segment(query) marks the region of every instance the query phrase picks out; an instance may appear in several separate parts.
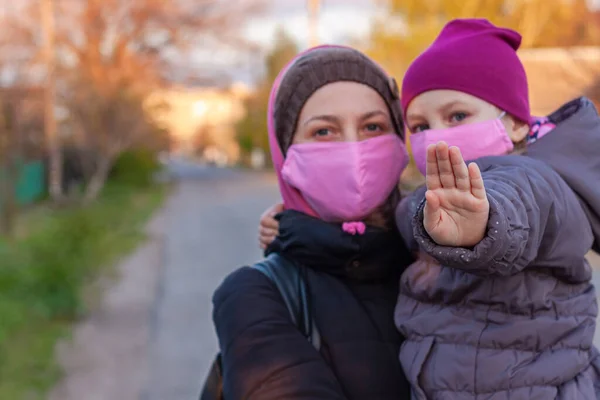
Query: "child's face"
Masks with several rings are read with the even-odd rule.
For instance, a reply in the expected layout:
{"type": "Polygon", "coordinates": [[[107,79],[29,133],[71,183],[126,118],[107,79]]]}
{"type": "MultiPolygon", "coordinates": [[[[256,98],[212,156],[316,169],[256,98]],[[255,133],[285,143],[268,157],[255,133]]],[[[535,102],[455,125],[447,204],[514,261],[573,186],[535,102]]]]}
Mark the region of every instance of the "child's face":
{"type": "MultiPolygon", "coordinates": [[[[491,120],[499,117],[503,111],[491,104],[474,96],[462,92],[451,90],[433,90],[421,94],[412,100],[406,112],[406,124],[411,133],[416,133],[431,129],[442,129],[491,120]]],[[[502,121],[511,140],[515,143],[521,142],[527,135],[529,128],[527,124],[516,120],[507,114],[502,121]]]]}
{"type": "Polygon", "coordinates": [[[395,133],[388,108],[382,97],[373,89],[365,85],[353,82],[344,82],[330,83],[315,91],[306,102],[299,116],[293,143],[301,143],[331,141],[359,141],[385,134],[395,133]]]}

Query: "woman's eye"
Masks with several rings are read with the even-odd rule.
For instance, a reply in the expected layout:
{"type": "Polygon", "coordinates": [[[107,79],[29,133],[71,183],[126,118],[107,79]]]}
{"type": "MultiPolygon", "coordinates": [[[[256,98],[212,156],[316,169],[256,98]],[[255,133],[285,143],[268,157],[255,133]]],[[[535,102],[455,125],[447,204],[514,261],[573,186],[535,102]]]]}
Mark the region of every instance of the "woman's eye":
{"type": "Polygon", "coordinates": [[[450,118],[451,122],[460,122],[467,118],[467,114],[463,112],[455,112],[457,113],[453,113],[450,118]]]}
{"type": "Polygon", "coordinates": [[[321,137],[323,137],[329,135],[330,131],[330,130],[326,128],[323,128],[319,129],[314,132],[314,136],[321,137]]]}
{"type": "Polygon", "coordinates": [[[366,130],[371,132],[375,132],[383,130],[379,124],[372,123],[366,125],[366,130]]]}
{"type": "Polygon", "coordinates": [[[422,124],[414,126],[409,130],[413,133],[418,133],[429,129],[429,125],[427,124],[422,124]]]}

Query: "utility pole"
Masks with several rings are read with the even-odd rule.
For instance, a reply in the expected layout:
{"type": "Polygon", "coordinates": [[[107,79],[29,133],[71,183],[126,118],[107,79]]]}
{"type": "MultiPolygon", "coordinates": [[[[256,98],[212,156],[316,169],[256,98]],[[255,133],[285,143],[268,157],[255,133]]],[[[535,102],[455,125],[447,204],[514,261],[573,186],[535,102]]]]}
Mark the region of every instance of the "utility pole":
{"type": "Polygon", "coordinates": [[[309,38],[309,43],[310,47],[316,46],[320,43],[319,36],[318,22],[319,16],[320,4],[320,0],[308,0],[308,6],[309,38]]]}
{"type": "Polygon", "coordinates": [[[56,89],[55,78],[55,30],[54,7],[53,0],[41,0],[41,12],[42,26],[44,33],[44,60],[46,67],[46,83],[44,99],[44,122],[46,142],[49,155],[49,192],[50,196],[54,201],[58,201],[62,199],[62,155],[59,141],[57,133],[57,124],[55,116],[55,93],[56,89]]]}

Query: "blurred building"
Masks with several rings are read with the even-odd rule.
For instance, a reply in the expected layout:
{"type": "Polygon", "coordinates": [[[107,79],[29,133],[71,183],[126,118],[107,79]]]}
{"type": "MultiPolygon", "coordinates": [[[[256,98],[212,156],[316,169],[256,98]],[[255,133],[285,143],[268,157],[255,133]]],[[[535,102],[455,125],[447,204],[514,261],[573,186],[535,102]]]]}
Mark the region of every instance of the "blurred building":
{"type": "Polygon", "coordinates": [[[156,113],[158,122],[170,132],[173,145],[173,151],[186,154],[199,156],[220,165],[231,165],[236,163],[240,156],[240,150],[235,137],[235,124],[245,116],[245,111],[244,101],[250,93],[250,89],[240,83],[227,88],[209,87],[175,87],[163,89],[156,92],[150,97],[150,105],[158,105],[162,106],[162,112],[156,113]]]}
{"type": "Polygon", "coordinates": [[[538,116],[546,115],[554,111],[561,105],[570,100],[583,95],[591,97],[598,106],[600,91],[594,89],[600,86],[600,47],[574,47],[572,48],[550,48],[528,49],[521,50],[519,54],[527,73],[529,83],[530,101],[532,114],[538,116]]]}

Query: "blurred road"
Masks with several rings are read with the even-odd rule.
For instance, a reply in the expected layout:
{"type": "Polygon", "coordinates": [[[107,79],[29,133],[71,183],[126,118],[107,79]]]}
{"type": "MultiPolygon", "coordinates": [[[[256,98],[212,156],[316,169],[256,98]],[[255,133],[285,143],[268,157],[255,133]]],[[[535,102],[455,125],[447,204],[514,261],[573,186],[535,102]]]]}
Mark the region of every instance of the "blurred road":
{"type": "Polygon", "coordinates": [[[182,181],[167,205],[166,242],[164,266],[158,298],[154,325],[149,385],[142,397],[143,400],[192,400],[197,398],[208,367],[216,354],[217,344],[211,318],[211,297],[213,292],[227,274],[238,267],[260,260],[261,254],[257,245],[257,228],[259,217],[264,209],[280,199],[274,175],[261,173],[204,167],[180,161],[171,161],[169,170],[182,181]]]}
{"type": "MultiPolygon", "coordinates": [[[[214,290],[228,273],[238,267],[260,259],[261,255],[257,247],[257,229],[258,219],[263,210],[279,198],[275,177],[268,174],[206,167],[175,160],[169,163],[171,173],[182,180],[167,206],[166,238],[163,274],[153,321],[149,384],[142,396],[142,400],[197,400],[201,384],[217,350],[217,345],[211,319],[211,297],[214,290]]],[[[600,274],[596,274],[594,278],[596,285],[600,285],[600,274]]],[[[600,268],[600,258],[595,257],[592,262],[600,268]]],[[[600,344],[600,335],[596,335],[596,343],[600,344]]]]}

